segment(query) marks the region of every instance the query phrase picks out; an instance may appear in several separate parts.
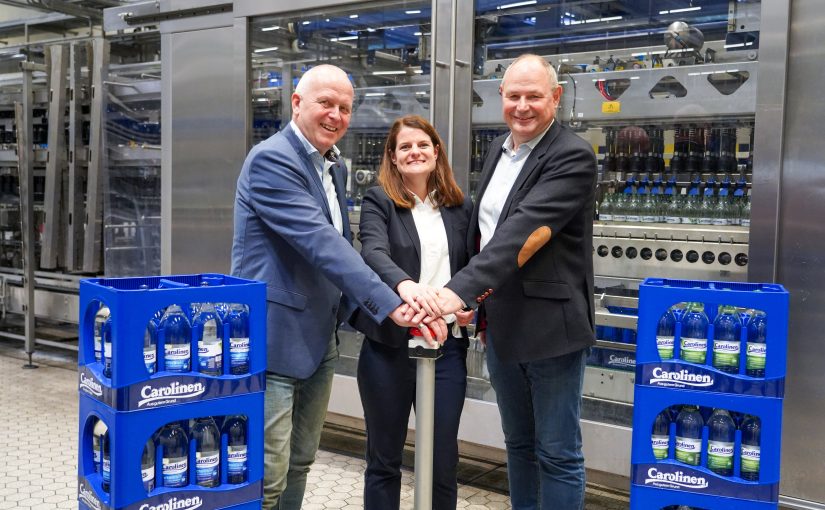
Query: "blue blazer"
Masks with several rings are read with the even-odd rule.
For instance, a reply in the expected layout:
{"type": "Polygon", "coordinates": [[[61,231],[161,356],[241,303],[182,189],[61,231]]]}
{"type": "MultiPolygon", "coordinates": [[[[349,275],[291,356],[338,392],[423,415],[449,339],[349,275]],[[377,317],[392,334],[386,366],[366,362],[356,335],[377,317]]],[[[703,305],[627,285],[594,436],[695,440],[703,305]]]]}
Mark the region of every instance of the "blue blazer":
{"type": "Polygon", "coordinates": [[[251,149],[245,161],[238,180],[234,208],[234,229],[231,275],[263,281],[267,284],[267,370],[282,375],[305,379],[314,373],[326,352],[333,333],[340,320],[348,317],[358,307],[373,321],[380,324],[402,301],[363,261],[352,245],[345,195],[346,169],[341,162],[334,166],[333,179],[342,213],[344,236],[340,235],[333,226],[323,185],[308,153],[292,129],[288,127],[251,149]]]}

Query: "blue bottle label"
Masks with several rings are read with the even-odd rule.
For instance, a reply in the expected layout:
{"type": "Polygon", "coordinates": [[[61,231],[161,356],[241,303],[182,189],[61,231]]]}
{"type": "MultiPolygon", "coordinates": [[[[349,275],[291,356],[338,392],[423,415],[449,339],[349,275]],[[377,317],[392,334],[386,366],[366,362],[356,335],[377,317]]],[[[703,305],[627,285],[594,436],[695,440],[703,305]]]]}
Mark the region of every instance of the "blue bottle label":
{"type": "Polygon", "coordinates": [[[104,456],[102,464],[102,478],[105,483],[110,483],[111,479],[111,463],[110,459],[104,456]]]}
{"type": "Polygon", "coordinates": [[[156,348],[153,346],[151,347],[144,347],[144,362],[147,370],[150,374],[155,373],[156,368],[157,352],[156,348]]]}
{"type": "Polygon", "coordinates": [[[227,464],[228,474],[230,477],[235,476],[242,476],[246,474],[247,468],[247,445],[240,445],[238,446],[228,446],[227,450],[227,464]]]}
{"type": "Polygon", "coordinates": [[[176,458],[163,458],[162,474],[163,480],[163,485],[166,487],[182,487],[187,485],[188,461],[187,457],[180,457],[176,458]]]}
{"type": "Polygon", "coordinates": [[[187,344],[166,344],[164,352],[165,358],[165,367],[167,371],[180,372],[190,371],[190,361],[191,351],[190,344],[186,343],[187,344]]]}
{"type": "Polygon", "coordinates": [[[218,471],[220,459],[219,452],[196,452],[196,484],[204,486],[213,486],[219,484],[219,475],[218,471]]]}
{"type": "Polygon", "coordinates": [[[144,488],[147,492],[151,492],[154,488],[155,471],[154,466],[150,466],[142,469],[141,471],[141,475],[144,488]]]}
{"type": "Polygon", "coordinates": [[[198,367],[200,372],[220,372],[222,369],[222,344],[219,342],[209,343],[202,341],[198,341],[198,367]]]}
{"type": "Polygon", "coordinates": [[[248,337],[232,337],[230,340],[230,367],[237,367],[245,365],[249,362],[249,350],[250,342],[248,337]]]}

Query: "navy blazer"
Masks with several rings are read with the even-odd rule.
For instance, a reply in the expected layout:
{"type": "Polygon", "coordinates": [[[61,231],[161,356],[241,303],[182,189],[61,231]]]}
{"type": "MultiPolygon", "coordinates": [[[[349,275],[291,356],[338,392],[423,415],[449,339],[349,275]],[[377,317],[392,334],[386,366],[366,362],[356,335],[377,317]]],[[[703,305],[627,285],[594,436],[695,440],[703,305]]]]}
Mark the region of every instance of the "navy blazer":
{"type": "MultiPolygon", "coordinates": [[[[313,374],[321,362],[340,317],[348,317],[358,306],[370,320],[381,322],[401,303],[401,299],[368,267],[352,246],[345,196],[346,167],[340,163],[334,165],[333,178],[342,214],[344,237],[333,227],[330,211],[321,180],[306,150],[289,125],[252,149],[244,162],[238,181],[234,209],[234,229],[231,275],[263,281],[267,284],[267,370],[285,376],[306,378],[313,374]]],[[[263,312],[250,309],[251,314],[263,312]]]]}
{"type": "MultiPolygon", "coordinates": [[[[360,225],[361,254],[367,263],[389,287],[395,289],[401,281],[409,279],[418,282],[420,277],[421,259],[420,241],[411,210],[396,206],[381,187],[376,186],[369,189],[363,198],[360,225]]],[[[472,207],[471,199],[466,195],[463,204],[459,206],[448,207],[442,206],[440,210],[447,235],[451,275],[456,273],[467,264],[468,258],[466,238],[472,207]]],[[[409,336],[406,328],[399,327],[389,320],[377,324],[360,311],[356,311],[350,322],[369,339],[395,347],[406,347],[409,336]]]]}
{"type": "Polygon", "coordinates": [[[504,204],[494,235],[483,250],[479,252],[478,209],[502,152],[503,136],[493,141],[483,167],[479,190],[467,237],[468,249],[474,255],[467,266],[446,285],[469,304],[482,303],[492,345],[500,359],[509,362],[525,362],[564,355],[595,344],[593,252],[592,237],[596,175],[596,158],[589,144],[557,120],[529,155],[504,204]]]}

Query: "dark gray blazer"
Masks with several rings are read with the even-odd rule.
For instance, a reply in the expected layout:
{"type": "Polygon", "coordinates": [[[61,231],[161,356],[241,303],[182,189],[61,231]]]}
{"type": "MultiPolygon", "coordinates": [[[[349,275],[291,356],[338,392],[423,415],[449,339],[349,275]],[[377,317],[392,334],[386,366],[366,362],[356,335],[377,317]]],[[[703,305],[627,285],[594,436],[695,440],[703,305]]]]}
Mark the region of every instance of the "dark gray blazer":
{"type": "MultiPolygon", "coordinates": [[[[367,263],[391,289],[395,289],[399,282],[408,279],[418,281],[420,277],[420,241],[411,210],[397,207],[380,186],[368,189],[363,199],[360,224],[361,254],[367,263]]],[[[440,208],[447,235],[451,274],[458,272],[468,261],[466,239],[472,206],[470,198],[466,196],[462,206],[440,208]]],[[[406,347],[409,336],[406,328],[399,327],[390,320],[384,320],[379,326],[358,309],[350,323],[370,339],[394,347],[406,347]]]]}
{"type": "Polygon", "coordinates": [[[494,236],[480,253],[478,218],[480,204],[502,151],[501,147],[506,135],[496,139],[485,159],[476,206],[473,211],[468,234],[468,247],[473,255],[468,265],[446,284],[468,304],[480,303],[493,348],[503,361],[524,362],[558,356],[582,349],[595,343],[594,326],[592,239],[596,162],[593,150],[587,142],[556,121],[528,157],[504,205],[494,236]]]}
{"type": "MultiPolygon", "coordinates": [[[[289,126],[253,148],[247,157],[238,180],[234,210],[234,231],[231,272],[235,276],[265,281],[267,285],[267,371],[302,379],[313,375],[326,351],[339,318],[350,316],[357,305],[372,320],[381,322],[402,302],[369,268],[351,245],[345,194],[346,169],[342,163],[334,167],[333,179],[342,213],[344,237],[333,227],[330,210],[321,180],[304,147],[289,126]]],[[[264,313],[253,309],[249,313],[264,313]]]]}

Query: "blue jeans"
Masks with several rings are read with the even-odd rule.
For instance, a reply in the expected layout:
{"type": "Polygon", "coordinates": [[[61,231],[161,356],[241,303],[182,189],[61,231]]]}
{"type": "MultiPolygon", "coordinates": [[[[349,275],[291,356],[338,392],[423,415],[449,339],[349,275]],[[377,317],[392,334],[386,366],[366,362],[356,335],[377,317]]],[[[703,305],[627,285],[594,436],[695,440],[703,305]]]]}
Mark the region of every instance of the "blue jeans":
{"type": "Polygon", "coordinates": [[[510,495],[513,510],[578,510],[584,508],[585,473],[579,420],[580,414],[583,376],[587,349],[556,357],[522,363],[507,363],[499,360],[488,335],[487,363],[501,416],[507,454],[510,495]]]}
{"type": "Polygon", "coordinates": [[[264,487],[263,510],[300,510],[303,501],[307,475],[315,458],[327,409],[338,352],[335,341],[332,337],[327,353],[315,373],[306,379],[297,379],[267,372],[266,377],[264,440],[264,487]]]}

